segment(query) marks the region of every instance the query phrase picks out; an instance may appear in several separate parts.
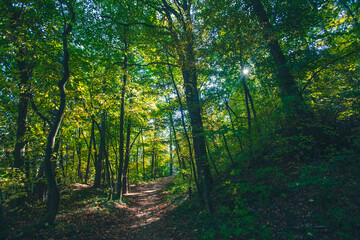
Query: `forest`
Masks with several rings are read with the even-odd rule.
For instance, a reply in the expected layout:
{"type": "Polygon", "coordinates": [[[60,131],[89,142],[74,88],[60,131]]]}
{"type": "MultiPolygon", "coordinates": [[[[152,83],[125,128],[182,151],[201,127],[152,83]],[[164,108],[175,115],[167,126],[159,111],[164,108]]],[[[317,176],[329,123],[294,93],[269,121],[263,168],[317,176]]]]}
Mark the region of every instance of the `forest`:
{"type": "Polygon", "coordinates": [[[297,239],[360,240],[360,0],[77,0],[2,0],[0,6],[0,239],[246,239],[267,240],[276,239],[293,240],[297,239]]]}

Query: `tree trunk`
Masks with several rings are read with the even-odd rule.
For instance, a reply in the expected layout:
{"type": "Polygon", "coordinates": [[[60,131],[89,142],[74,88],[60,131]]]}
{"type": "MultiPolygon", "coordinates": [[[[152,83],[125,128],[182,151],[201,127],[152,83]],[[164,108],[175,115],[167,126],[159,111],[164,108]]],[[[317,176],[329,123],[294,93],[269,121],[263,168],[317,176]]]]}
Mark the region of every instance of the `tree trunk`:
{"type": "Polygon", "coordinates": [[[145,163],[145,146],[143,136],[142,134],[142,161],[143,175],[143,179],[144,181],[146,176],[145,163]]]}
{"type": "Polygon", "coordinates": [[[153,147],[151,162],[151,179],[155,179],[154,173],[155,171],[155,165],[154,167],[155,161],[155,148],[153,147]]]}
{"type": "Polygon", "coordinates": [[[233,159],[232,155],[229,149],[225,135],[225,134],[222,133],[221,135],[222,135],[224,142],[226,150],[228,154],[229,158],[233,165],[235,165],[235,163],[233,159]]]}
{"type": "Polygon", "coordinates": [[[92,146],[94,135],[94,129],[95,125],[94,120],[92,120],[92,124],[91,133],[88,149],[88,154],[87,165],[86,170],[85,177],[84,181],[86,185],[89,178],[90,166],[90,161],[92,153],[92,146]]]}
{"type": "Polygon", "coordinates": [[[206,145],[207,151],[209,158],[210,162],[213,164],[215,171],[218,177],[219,175],[220,177],[220,174],[215,162],[211,155],[210,149],[209,148],[208,141],[206,141],[206,145]]]}
{"type": "Polygon", "coordinates": [[[136,178],[138,181],[139,173],[139,144],[137,144],[136,157],[136,178]]]}
{"type": "Polygon", "coordinates": [[[82,148],[81,139],[81,128],[79,128],[78,131],[79,131],[78,134],[78,149],[77,147],[78,162],[77,173],[80,180],[81,183],[82,181],[82,174],[81,167],[82,163],[81,158],[81,152],[82,148]]]}
{"type": "Polygon", "coordinates": [[[61,145],[60,153],[60,157],[59,159],[60,165],[62,172],[64,180],[63,181],[65,185],[66,182],[66,172],[64,166],[64,159],[63,148],[61,145]]]}
{"type": "MultiPolygon", "coordinates": [[[[94,159],[93,157],[95,170],[96,171],[97,162],[97,158],[98,154],[96,141],[95,137],[95,131],[94,134],[92,135],[93,139],[94,152],[94,159]]],[[[95,130],[95,128],[96,122],[93,116],[92,120],[93,118],[94,128],[94,132],[95,130]]]]}
{"type": "MultiPolygon", "coordinates": [[[[231,113],[232,112],[234,113],[235,117],[237,117],[235,113],[232,110],[228,104],[228,102],[225,102],[226,108],[228,112],[231,124],[232,130],[234,135],[238,141],[239,146],[241,150],[241,152],[245,151],[243,149],[242,142],[240,138],[235,129],[234,123],[232,118],[231,113]]],[[[238,156],[238,153],[237,154],[238,156]]]]}
{"type": "Polygon", "coordinates": [[[126,39],[126,35],[124,38],[125,49],[124,56],[124,60],[123,69],[124,67],[123,84],[121,94],[120,118],[120,122],[119,151],[119,161],[118,172],[116,190],[115,199],[121,199],[122,193],[123,168],[124,162],[124,126],[125,104],[125,98],[127,79],[127,63],[128,45],[126,39]]]}
{"type": "Polygon", "coordinates": [[[19,85],[20,93],[20,97],[18,107],[17,127],[16,130],[16,141],[15,148],[13,152],[14,158],[14,167],[18,168],[22,170],[24,166],[25,160],[25,147],[27,142],[25,138],[28,109],[29,100],[31,95],[30,90],[29,80],[31,76],[32,69],[28,69],[27,64],[22,60],[17,61],[20,74],[20,81],[19,85]]]}
{"type": "Polygon", "coordinates": [[[170,162],[170,166],[169,173],[170,176],[173,175],[173,163],[172,148],[172,141],[171,126],[170,128],[170,134],[169,139],[170,137],[169,142],[170,143],[169,146],[170,162]]]}
{"type": "MultiPolygon", "coordinates": [[[[180,95],[176,84],[175,79],[173,75],[170,65],[168,66],[170,75],[177,97],[180,108],[181,118],[181,120],[185,135],[188,145],[189,156],[190,160],[190,164],[193,169],[194,176],[194,180],[196,184],[198,190],[201,191],[199,188],[198,179],[198,174],[196,173],[195,164],[193,158],[192,150],[192,146],[189,135],[187,131],[186,125],[185,123],[184,110],[180,95]]],[[[184,163],[184,169],[186,168],[184,163]]],[[[169,103],[170,105],[170,101],[169,99],[169,103]]]]}
{"type": "MultiPolygon", "coordinates": [[[[97,126],[100,136],[99,151],[97,157],[95,161],[95,176],[93,188],[97,188],[101,186],[102,168],[104,156],[105,143],[105,139],[104,135],[102,131],[102,127],[100,127],[98,123],[95,120],[95,123],[97,126]]],[[[103,125],[104,117],[103,112],[102,114],[102,120],[101,124],[103,125]]]]}
{"type": "Polygon", "coordinates": [[[249,137],[250,139],[251,129],[251,114],[249,104],[248,96],[246,90],[245,92],[245,102],[247,114],[248,127],[248,131],[249,137]]]}
{"type": "MultiPolygon", "coordinates": [[[[44,222],[53,226],[60,200],[60,196],[58,188],[56,183],[55,176],[52,168],[52,164],[51,160],[52,156],[57,135],[64,115],[66,104],[66,97],[65,86],[70,77],[69,64],[69,51],[68,46],[67,37],[70,33],[72,29],[72,23],[63,23],[65,24],[63,36],[62,40],[63,46],[63,60],[62,64],[63,68],[62,79],[59,81],[58,86],[60,93],[60,105],[58,110],[56,113],[55,121],[54,122],[50,129],[50,132],[48,136],[47,141],[45,152],[44,165],[45,174],[47,181],[48,189],[47,212],[44,222]]],[[[75,15],[71,6],[68,6],[72,17],[72,21],[76,20],[75,19],[75,15]]]]}
{"type": "MultiPolygon", "coordinates": [[[[178,158],[178,162],[180,170],[184,169],[185,171],[186,167],[185,163],[181,158],[181,149],[179,143],[177,139],[176,133],[173,121],[172,115],[171,113],[169,114],[171,127],[173,131],[174,137],[175,146],[176,152],[178,158]]],[[[183,171],[180,171],[182,175],[183,179],[184,181],[185,179],[185,173],[184,175],[183,171]]]]}
{"type": "Polygon", "coordinates": [[[212,206],[210,196],[210,190],[212,187],[213,182],[207,158],[206,151],[203,125],[201,115],[201,110],[198,91],[197,86],[197,75],[196,71],[194,50],[192,33],[188,33],[188,43],[186,46],[185,50],[187,58],[184,63],[182,69],[182,73],[184,81],[186,99],[191,123],[193,140],[195,156],[197,168],[199,179],[199,185],[202,185],[203,189],[203,194],[201,190],[199,195],[203,195],[207,208],[210,213],[212,212],[212,206]]]}
{"type": "Polygon", "coordinates": [[[288,111],[289,115],[297,114],[299,119],[302,119],[306,121],[311,121],[313,118],[312,112],[311,112],[304,99],[295,82],[294,77],[291,75],[286,58],[281,49],[276,35],[273,31],[273,28],[268,18],[265,10],[260,0],[249,0],[252,6],[255,13],[259,19],[260,24],[264,26],[263,34],[266,41],[270,49],[271,54],[277,67],[278,82],[277,82],[280,89],[280,94],[282,103],[285,109],[288,111]]]}
{"type": "Polygon", "coordinates": [[[23,11],[19,11],[11,1],[7,1],[4,6],[9,10],[8,14],[9,14],[11,21],[10,20],[9,30],[14,33],[12,35],[9,31],[9,35],[5,34],[5,38],[11,41],[13,46],[15,47],[15,53],[14,60],[16,60],[17,66],[17,71],[14,75],[14,79],[16,79],[18,83],[20,95],[19,96],[18,110],[16,130],[16,140],[15,147],[13,152],[14,158],[14,167],[23,170],[24,165],[25,161],[25,146],[27,142],[25,138],[27,117],[28,113],[28,108],[29,100],[31,95],[30,90],[30,80],[33,70],[34,66],[31,62],[33,54],[28,52],[25,46],[26,46],[20,38],[18,38],[18,33],[22,31],[21,28],[23,28],[22,23],[25,19],[23,16],[23,11]]]}
{"type": "Polygon", "coordinates": [[[131,129],[131,120],[129,117],[127,127],[126,149],[125,158],[124,167],[123,173],[124,171],[123,182],[123,193],[129,193],[127,192],[128,188],[127,186],[128,180],[128,172],[130,157],[130,147],[131,129]]]}

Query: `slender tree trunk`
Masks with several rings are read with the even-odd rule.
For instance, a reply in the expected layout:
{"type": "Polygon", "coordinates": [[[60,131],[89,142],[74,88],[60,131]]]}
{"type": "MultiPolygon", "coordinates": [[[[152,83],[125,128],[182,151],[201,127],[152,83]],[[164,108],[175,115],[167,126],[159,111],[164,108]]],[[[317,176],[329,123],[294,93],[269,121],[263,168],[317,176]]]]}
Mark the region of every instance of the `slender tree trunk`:
{"type": "Polygon", "coordinates": [[[226,108],[228,112],[231,124],[232,130],[234,135],[238,141],[239,146],[241,150],[241,152],[245,151],[243,149],[242,142],[240,138],[235,129],[234,124],[231,113],[232,112],[234,113],[235,117],[237,117],[235,113],[232,110],[228,104],[228,102],[225,102],[226,108]]]}
{"type": "Polygon", "coordinates": [[[145,163],[145,147],[143,135],[142,136],[142,161],[143,175],[143,179],[144,181],[146,176],[145,163]]]}
{"type": "Polygon", "coordinates": [[[125,35],[124,41],[125,47],[124,60],[123,69],[124,67],[123,84],[121,94],[120,118],[120,129],[119,156],[119,161],[118,172],[116,190],[115,199],[121,199],[122,193],[123,168],[124,164],[124,126],[125,104],[125,98],[127,79],[127,64],[128,44],[125,35]]]}
{"type": "Polygon", "coordinates": [[[226,150],[228,154],[229,158],[233,165],[236,163],[234,161],[232,155],[229,149],[225,135],[226,134],[221,134],[223,138],[226,150]]]}
{"type": "Polygon", "coordinates": [[[137,143],[136,158],[136,177],[138,180],[139,174],[139,147],[137,143]]]}
{"type": "Polygon", "coordinates": [[[155,165],[154,167],[155,161],[155,148],[153,147],[151,162],[151,179],[155,179],[154,173],[155,171],[155,165]]]}
{"type": "MultiPolygon", "coordinates": [[[[101,185],[102,170],[103,164],[105,144],[105,139],[104,134],[102,131],[102,127],[100,127],[98,123],[95,120],[95,123],[97,126],[100,136],[99,150],[95,163],[95,176],[94,183],[93,187],[96,188],[100,187],[101,185]]],[[[101,125],[103,125],[104,117],[103,113],[102,115],[102,120],[101,125]]]]}
{"type": "Polygon", "coordinates": [[[104,111],[103,116],[104,114],[101,127],[102,131],[102,136],[104,140],[103,141],[103,152],[105,160],[106,170],[106,178],[107,184],[109,189],[111,189],[111,178],[110,165],[107,152],[106,141],[106,111],[105,113],[104,111]]]}
{"type": "Polygon", "coordinates": [[[131,129],[131,120],[129,117],[127,127],[126,149],[125,158],[124,167],[123,173],[124,171],[123,182],[123,193],[128,193],[127,190],[128,190],[127,186],[128,182],[128,172],[130,157],[130,147],[131,129]]]}
{"type": "Polygon", "coordinates": [[[61,146],[60,152],[59,163],[60,161],[60,166],[62,171],[63,177],[64,178],[63,182],[66,183],[66,172],[64,166],[64,160],[63,147],[61,146]]]}
{"type": "MultiPolygon", "coordinates": [[[[175,147],[178,159],[179,167],[182,171],[183,168],[185,171],[186,167],[185,163],[181,158],[181,150],[177,137],[173,119],[171,112],[169,115],[171,128],[172,128],[174,136],[175,147]]],[[[185,179],[185,174],[181,171],[184,181],[185,179]]]]}
{"type": "Polygon", "coordinates": [[[251,114],[249,104],[248,95],[246,90],[245,89],[246,88],[245,81],[246,80],[242,79],[244,88],[245,98],[246,108],[247,114],[248,126],[248,130],[249,138],[251,138],[250,133],[251,135],[251,114]]]}
{"type": "Polygon", "coordinates": [[[92,154],[92,146],[94,135],[94,130],[95,124],[93,119],[92,121],[91,133],[88,149],[88,154],[87,165],[86,170],[85,177],[84,181],[86,185],[88,180],[89,179],[90,165],[90,161],[92,154]]]}
{"type": "MultiPolygon", "coordinates": [[[[57,135],[64,115],[66,104],[66,99],[65,86],[70,77],[69,64],[69,52],[67,38],[70,33],[72,29],[72,24],[64,22],[64,31],[62,40],[63,44],[63,50],[64,52],[62,65],[63,67],[62,79],[59,81],[58,86],[60,93],[60,105],[58,110],[56,114],[55,120],[53,124],[50,129],[50,132],[48,136],[47,141],[45,152],[44,165],[45,174],[47,181],[48,189],[47,212],[44,222],[53,225],[57,213],[60,200],[60,196],[58,188],[56,183],[55,176],[52,168],[52,164],[51,160],[52,156],[57,135]]],[[[76,20],[75,19],[75,15],[71,6],[68,5],[70,12],[72,16],[72,21],[76,20]]]]}
{"type": "Polygon", "coordinates": [[[206,145],[207,151],[209,158],[210,162],[213,164],[215,171],[218,177],[219,175],[220,177],[220,174],[215,162],[211,154],[208,143],[206,140],[206,145]]]}
{"type": "Polygon", "coordinates": [[[81,158],[81,152],[82,148],[81,139],[81,128],[79,128],[78,131],[78,149],[77,147],[78,162],[77,173],[80,180],[81,183],[82,181],[82,174],[81,167],[82,163],[81,158]]]}
{"type": "Polygon", "coordinates": [[[97,162],[97,158],[98,154],[96,141],[95,134],[95,128],[96,122],[93,116],[94,130],[94,134],[92,136],[93,140],[94,152],[95,150],[94,155],[94,159],[93,157],[95,170],[96,172],[97,162]]]}
{"type": "Polygon", "coordinates": [[[250,93],[248,86],[247,87],[246,83],[244,79],[243,86],[244,84],[244,89],[247,93],[248,98],[250,103],[251,109],[253,113],[254,119],[256,119],[256,111],[254,105],[253,100],[250,93]]]}
{"type": "Polygon", "coordinates": [[[169,174],[170,176],[173,175],[173,163],[172,148],[172,141],[171,126],[170,128],[170,136],[168,137],[170,137],[169,141],[170,139],[169,144],[170,142],[169,147],[170,161],[170,165],[169,174]]]}
{"type": "MultiPolygon", "coordinates": [[[[170,65],[168,66],[170,75],[177,97],[180,108],[181,118],[181,120],[185,135],[188,145],[189,156],[190,160],[190,164],[193,169],[194,179],[195,182],[198,190],[200,191],[198,181],[197,172],[196,174],[195,164],[193,158],[192,150],[192,146],[189,135],[187,131],[184,114],[184,110],[180,95],[176,84],[175,79],[173,75],[170,65]]],[[[170,98],[169,100],[169,105],[170,103],[170,98]]],[[[184,163],[184,167],[185,169],[185,165],[184,163]]]]}

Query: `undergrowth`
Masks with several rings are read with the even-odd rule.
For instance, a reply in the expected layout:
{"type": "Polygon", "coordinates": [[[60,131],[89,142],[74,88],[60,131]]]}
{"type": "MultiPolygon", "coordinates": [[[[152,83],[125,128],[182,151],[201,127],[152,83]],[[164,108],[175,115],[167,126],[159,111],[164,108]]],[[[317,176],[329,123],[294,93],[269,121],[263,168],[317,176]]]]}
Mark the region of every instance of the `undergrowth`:
{"type": "Polygon", "coordinates": [[[292,155],[288,153],[284,154],[281,149],[277,149],[277,155],[267,155],[267,161],[260,164],[256,160],[256,164],[245,162],[235,167],[223,179],[218,181],[212,192],[213,203],[216,209],[211,217],[204,209],[204,204],[196,197],[189,200],[186,196],[186,184],[179,175],[172,184],[168,186],[170,195],[169,200],[180,205],[171,213],[180,233],[191,239],[257,239],[262,240],[279,239],[289,240],[294,239],[338,239],[355,240],[360,239],[360,199],[359,195],[360,189],[359,175],[360,171],[360,156],[356,140],[352,148],[339,150],[334,147],[325,151],[321,158],[314,159],[303,155],[302,161],[291,161],[285,162],[281,155],[288,157],[292,155]]]}

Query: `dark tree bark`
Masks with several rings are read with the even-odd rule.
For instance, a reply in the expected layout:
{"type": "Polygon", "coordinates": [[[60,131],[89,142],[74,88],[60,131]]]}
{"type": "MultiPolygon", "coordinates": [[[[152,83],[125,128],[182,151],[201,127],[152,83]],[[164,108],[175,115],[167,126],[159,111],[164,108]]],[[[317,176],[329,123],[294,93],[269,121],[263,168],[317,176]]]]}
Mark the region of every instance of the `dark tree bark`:
{"type": "MultiPolygon", "coordinates": [[[[69,53],[67,37],[69,36],[72,29],[72,23],[65,20],[64,26],[64,30],[62,38],[63,50],[63,59],[62,64],[63,68],[62,77],[58,83],[58,87],[60,92],[60,105],[58,110],[56,113],[55,120],[53,124],[50,129],[50,132],[47,138],[47,142],[45,151],[44,166],[45,174],[47,181],[48,189],[47,212],[44,222],[53,226],[60,200],[60,196],[58,188],[56,183],[55,176],[52,168],[52,164],[51,160],[52,156],[57,135],[64,115],[66,104],[66,97],[65,86],[70,77],[69,62],[69,53]]],[[[69,3],[68,8],[71,15],[71,22],[75,21],[75,14],[71,5],[69,3]]]]}
{"type": "Polygon", "coordinates": [[[263,33],[265,40],[266,40],[272,56],[277,67],[278,82],[277,83],[280,89],[280,94],[282,103],[285,108],[291,114],[296,113],[298,117],[306,121],[311,121],[313,118],[312,112],[311,112],[304,99],[295,82],[294,77],[291,75],[286,58],[280,47],[278,39],[268,18],[265,9],[260,0],[249,0],[254,12],[257,16],[261,25],[263,26],[263,33]]]}

